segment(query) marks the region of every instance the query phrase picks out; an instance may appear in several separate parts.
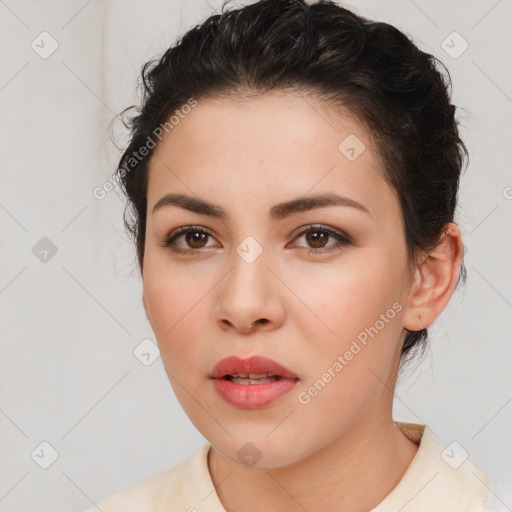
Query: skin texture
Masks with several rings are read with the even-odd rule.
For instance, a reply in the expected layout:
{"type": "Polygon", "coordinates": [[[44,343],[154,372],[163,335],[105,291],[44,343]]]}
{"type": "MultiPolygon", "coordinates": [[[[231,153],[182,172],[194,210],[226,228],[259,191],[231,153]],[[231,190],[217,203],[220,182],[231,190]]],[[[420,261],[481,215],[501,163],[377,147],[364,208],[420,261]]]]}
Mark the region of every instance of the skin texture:
{"type": "Polygon", "coordinates": [[[150,161],[142,302],[158,343],[164,365],[177,398],[195,426],[212,445],[207,464],[221,502],[228,511],[367,510],[379,504],[399,482],[418,449],[397,427],[392,418],[392,401],[404,329],[418,330],[431,324],[445,307],[455,287],[462,256],[460,230],[452,223],[435,251],[411,261],[407,254],[400,207],[393,189],[383,179],[381,166],[368,132],[352,116],[308,98],[288,93],[270,93],[253,99],[204,99],[159,143],[150,161]],[[227,403],[216,393],[209,375],[217,361],[230,355],[261,355],[274,359],[299,375],[300,381],[293,391],[260,410],[239,409],[227,403]],[[367,327],[373,326],[395,303],[400,309],[330,382],[306,404],[299,402],[298,393],[307,391],[367,327]],[[270,218],[269,209],[277,203],[332,191],[363,204],[370,213],[348,206],[326,206],[278,220],[270,218]],[[185,194],[219,204],[229,215],[219,220],[172,205],[152,213],[156,201],[169,192],[185,194]],[[190,252],[177,255],[164,245],[167,237],[182,226],[200,226],[212,235],[201,241],[183,235],[173,243],[190,252]],[[346,233],[353,242],[346,245],[329,236],[318,242],[304,229],[314,224],[346,233]],[[247,236],[253,237],[264,250],[254,262],[248,264],[235,250],[247,236]],[[352,162],[337,147],[350,134],[355,134],[367,148],[352,162]],[[245,466],[236,454],[250,441],[261,455],[253,467],[245,466]]]}

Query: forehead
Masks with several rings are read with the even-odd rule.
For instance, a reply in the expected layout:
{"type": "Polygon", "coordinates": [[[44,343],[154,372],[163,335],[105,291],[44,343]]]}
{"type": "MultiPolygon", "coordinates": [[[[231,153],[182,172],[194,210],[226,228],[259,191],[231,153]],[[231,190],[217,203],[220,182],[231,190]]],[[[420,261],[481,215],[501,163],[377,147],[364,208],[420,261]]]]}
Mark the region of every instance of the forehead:
{"type": "Polygon", "coordinates": [[[202,99],[166,134],[154,150],[149,167],[148,208],[152,207],[163,193],[173,191],[191,193],[202,197],[213,196],[225,204],[235,201],[240,195],[253,201],[270,199],[281,200],[286,196],[294,197],[314,192],[338,191],[357,200],[373,194],[381,195],[389,194],[387,183],[382,178],[382,169],[369,133],[357,119],[346,112],[309,97],[286,93],[268,93],[262,96],[247,98],[202,99]]]}

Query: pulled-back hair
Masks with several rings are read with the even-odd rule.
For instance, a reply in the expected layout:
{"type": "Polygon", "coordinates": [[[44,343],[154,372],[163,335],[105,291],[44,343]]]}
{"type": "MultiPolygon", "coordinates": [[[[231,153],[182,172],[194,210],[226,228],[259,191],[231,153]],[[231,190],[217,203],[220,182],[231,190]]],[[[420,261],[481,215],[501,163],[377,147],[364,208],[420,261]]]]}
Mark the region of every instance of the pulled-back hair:
{"type": "MultiPolygon", "coordinates": [[[[311,95],[329,104],[340,106],[352,114],[369,130],[383,168],[383,175],[396,193],[401,207],[406,243],[411,260],[421,251],[430,251],[436,246],[447,224],[453,222],[460,174],[467,151],[459,136],[454,107],[451,103],[451,84],[449,72],[433,55],[423,52],[403,33],[389,24],[366,19],[331,1],[309,4],[302,0],[262,0],[241,8],[226,11],[224,2],[220,14],[213,15],[181,36],[160,58],[151,60],[143,66],[141,84],[143,99],[141,107],[131,106],[123,114],[134,107],[138,114],[124,122],[130,133],[130,139],[116,169],[116,178],[128,200],[124,214],[124,223],[136,244],[139,269],[143,269],[149,161],[153,152],[155,136],[174,114],[193,101],[215,97],[242,98],[260,95],[270,91],[287,91],[311,95]],[[144,146],[145,156],[141,157],[139,151],[144,146]]],[[[402,350],[401,364],[426,345],[427,330],[407,331],[402,350]]],[[[462,264],[460,277],[465,278],[465,270],[462,264]]]]}

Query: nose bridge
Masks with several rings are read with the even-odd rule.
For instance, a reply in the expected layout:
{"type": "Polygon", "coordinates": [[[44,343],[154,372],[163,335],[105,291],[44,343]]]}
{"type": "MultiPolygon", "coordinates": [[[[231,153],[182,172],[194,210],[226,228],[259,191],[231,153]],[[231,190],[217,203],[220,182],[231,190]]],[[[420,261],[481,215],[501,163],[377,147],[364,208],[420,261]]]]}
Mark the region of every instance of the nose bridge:
{"type": "Polygon", "coordinates": [[[266,275],[270,272],[267,270],[269,249],[265,249],[261,243],[250,235],[245,237],[235,249],[233,256],[233,268],[229,279],[230,285],[235,287],[236,293],[240,293],[248,295],[251,293],[260,293],[264,292],[264,285],[268,279],[266,275]]]}
{"type": "Polygon", "coordinates": [[[275,314],[281,308],[276,308],[274,284],[272,283],[273,275],[268,268],[270,251],[266,250],[254,237],[246,236],[235,249],[233,253],[231,270],[222,282],[221,289],[217,299],[217,319],[223,322],[227,321],[236,327],[244,329],[262,319],[276,321],[275,314]]]}

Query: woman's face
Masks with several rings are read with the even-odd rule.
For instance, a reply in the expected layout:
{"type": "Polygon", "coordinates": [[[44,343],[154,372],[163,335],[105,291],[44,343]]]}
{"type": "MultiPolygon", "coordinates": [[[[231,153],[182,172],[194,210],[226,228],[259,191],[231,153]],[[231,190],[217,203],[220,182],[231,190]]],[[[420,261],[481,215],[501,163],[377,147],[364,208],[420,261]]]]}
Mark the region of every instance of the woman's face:
{"type": "Polygon", "coordinates": [[[313,99],[274,93],[242,102],[231,100],[201,100],[166,134],[155,150],[150,165],[143,279],[144,304],[171,384],[183,409],[204,437],[227,459],[260,467],[278,467],[307,457],[345,434],[386,420],[391,416],[392,394],[399,359],[403,317],[410,288],[410,276],[400,208],[392,188],[382,179],[382,170],[367,131],[352,116],[319,106],[313,99]],[[231,355],[244,359],[257,355],[272,359],[296,374],[297,380],[280,379],[278,384],[245,384],[211,378],[216,362],[231,355]],[[190,201],[170,201],[153,211],[154,206],[168,193],[190,197],[190,201]],[[346,198],[338,203],[318,207],[317,197],[329,194],[346,198]],[[203,201],[217,206],[192,212],[192,202],[203,201]],[[189,233],[180,234],[166,247],[178,229],[189,226],[189,233]],[[216,390],[226,389],[227,400],[216,390]]]}

